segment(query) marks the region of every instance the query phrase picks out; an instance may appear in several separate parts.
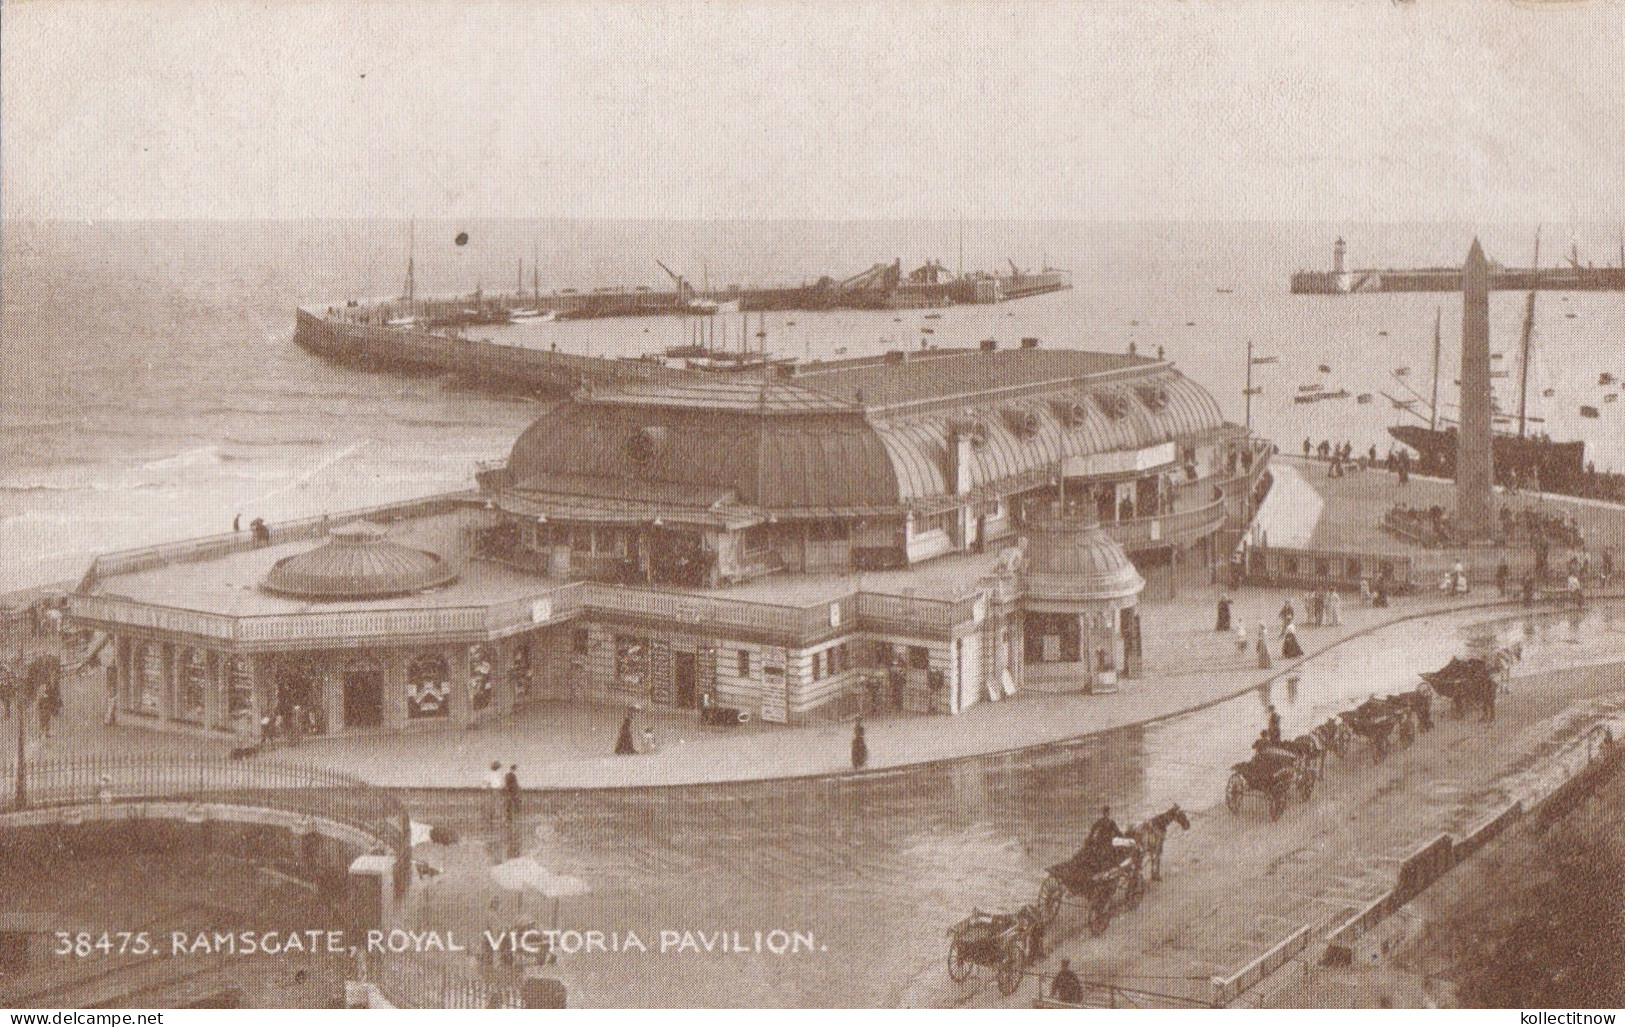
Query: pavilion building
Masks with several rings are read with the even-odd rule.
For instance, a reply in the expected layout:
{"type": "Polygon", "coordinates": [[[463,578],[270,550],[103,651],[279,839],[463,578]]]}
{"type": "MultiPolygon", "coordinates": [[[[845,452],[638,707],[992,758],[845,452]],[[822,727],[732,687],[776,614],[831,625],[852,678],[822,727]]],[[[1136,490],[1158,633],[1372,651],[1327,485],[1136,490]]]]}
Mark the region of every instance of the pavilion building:
{"type": "Polygon", "coordinates": [[[519,437],[504,465],[481,470],[476,491],[273,527],[269,541],[237,535],[98,557],[70,602],[74,619],[105,634],[117,668],[115,705],[122,720],[252,736],[263,730],[329,732],[471,723],[543,701],[573,701],[732,711],[783,723],[877,708],[948,713],[1034,689],[1106,689],[1136,672],[1140,648],[1136,603],[1148,579],[1170,589],[1182,567],[1210,568],[1244,518],[1269,452],[1223,419],[1214,398],[1163,360],[1026,346],[1016,350],[932,351],[778,367],[760,377],[735,375],[574,396],[553,406],[519,437]]]}

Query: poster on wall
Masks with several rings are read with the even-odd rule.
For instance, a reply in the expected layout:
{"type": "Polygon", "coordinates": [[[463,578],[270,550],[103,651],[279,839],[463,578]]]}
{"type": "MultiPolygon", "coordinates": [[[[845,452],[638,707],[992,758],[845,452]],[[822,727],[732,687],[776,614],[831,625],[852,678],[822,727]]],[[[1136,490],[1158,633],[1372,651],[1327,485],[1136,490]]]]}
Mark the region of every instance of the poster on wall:
{"type": "Polygon", "coordinates": [[[697,690],[702,694],[714,696],[716,690],[717,672],[717,648],[713,645],[704,645],[699,648],[697,655],[697,690]]]}
{"type": "Polygon", "coordinates": [[[660,706],[671,706],[674,702],[674,693],[670,642],[663,640],[656,640],[651,643],[651,701],[660,706]]]}
{"type": "Polygon", "coordinates": [[[782,648],[769,648],[764,651],[762,668],[763,682],[759,715],[761,720],[774,723],[786,723],[788,718],[787,685],[787,651],[782,648]]]}

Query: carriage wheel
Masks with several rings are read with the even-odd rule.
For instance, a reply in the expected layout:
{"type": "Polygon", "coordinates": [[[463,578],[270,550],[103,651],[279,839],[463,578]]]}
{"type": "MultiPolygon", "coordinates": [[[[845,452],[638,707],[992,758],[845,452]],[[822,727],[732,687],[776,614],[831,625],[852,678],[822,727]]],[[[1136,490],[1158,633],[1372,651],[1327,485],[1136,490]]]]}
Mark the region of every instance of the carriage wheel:
{"type": "Polygon", "coordinates": [[[1107,898],[1091,903],[1088,921],[1088,929],[1092,935],[1099,936],[1108,928],[1112,918],[1111,905],[1109,895],[1107,898]]]}
{"type": "Polygon", "coordinates": [[[961,983],[968,979],[972,970],[970,962],[965,959],[959,942],[956,938],[950,945],[947,964],[948,974],[951,980],[957,983],[961,983]]]}
{"type": "Polygon", "coordinates": [[[1063,887],[1054,877],[1050,876],[1045,878],[1040,888],[1038,904],[1041,922],[1046,927],[1052,925],[1057,918],[1061,907],[1063,887]]]}
{"type": "Polygon", "coordinates": [[[1019,986],[1022,975],[1022,960],[1019,944],[1013,941],[1006,944],[996,971],[996,984],[1001,995],[1008,996],[1013,995],[1019,986]]]}
{"type": "Polygon", "coordinates": [[[1128,884],[1126,904],[1129,908],[1137,907],[1144,897],[1148,889],[1147,880],[1143,874],[1137,871],[1132,874],[1128,884]]]}
{"type": "Polygon", "coordinates": [[[1246,782],[1239,772],[1232,774],[1227,783],[1225,793],[1225,804],[1232,814],[1239,815],[1242,804],[1242,800],[1246,790],[1246,782]]]}

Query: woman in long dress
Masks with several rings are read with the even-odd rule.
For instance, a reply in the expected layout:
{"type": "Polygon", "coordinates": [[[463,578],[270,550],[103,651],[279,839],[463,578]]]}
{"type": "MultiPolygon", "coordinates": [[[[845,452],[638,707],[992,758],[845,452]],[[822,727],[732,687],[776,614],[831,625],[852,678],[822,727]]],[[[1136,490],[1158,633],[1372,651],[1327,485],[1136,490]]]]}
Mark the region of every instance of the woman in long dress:
{"type": "Polygon", "coordinates": [[[862,769],[866,766],[868,759],[868,750],[865,737],[865,730],[860,720],[855,723],[853,736],[851,744],[851,762],[854,769],[862,769]]]}
{"type": "Polygon", "coordinates": [[[620,728],[614,751],[618,755],[632,755],[638,752],[633,738],[632,713],[627,713],[620,728]]]}
{"type": "Polygon", "coordinates": [[[1294,625],[1288,624],[1282,646],[1282,658],[1293,659],[1303,657],[1303,652],[1297,638],[1294,625]]]}

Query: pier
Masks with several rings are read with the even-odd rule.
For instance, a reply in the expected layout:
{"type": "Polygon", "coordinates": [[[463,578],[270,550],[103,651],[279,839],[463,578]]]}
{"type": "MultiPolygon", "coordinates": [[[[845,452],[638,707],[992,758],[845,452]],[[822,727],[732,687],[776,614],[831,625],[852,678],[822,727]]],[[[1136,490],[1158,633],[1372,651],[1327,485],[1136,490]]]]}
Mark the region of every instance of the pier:
{"type": "MultiPolygon", "coordinates": [[[[1460,292],[1464,288],[1462,267],[1345,269],[1346,243],[1340,238],[1334,244],[1332,269],[1326,270],[1298,270],[1290,276],[1290,293],[1301,295],[1343,295],[1367,293],[1429,292],[1460,292]]],[[[1571,252],[1566,266],[1514,268],[1492,263],[1487,270],[1489,290],[1537,291],[1541,290],[1576,291],[1625,291],[1625,246],[1622,246],[1619,265],[1599,267],[1581,264],[1577,252],[1571,252]]]]}

